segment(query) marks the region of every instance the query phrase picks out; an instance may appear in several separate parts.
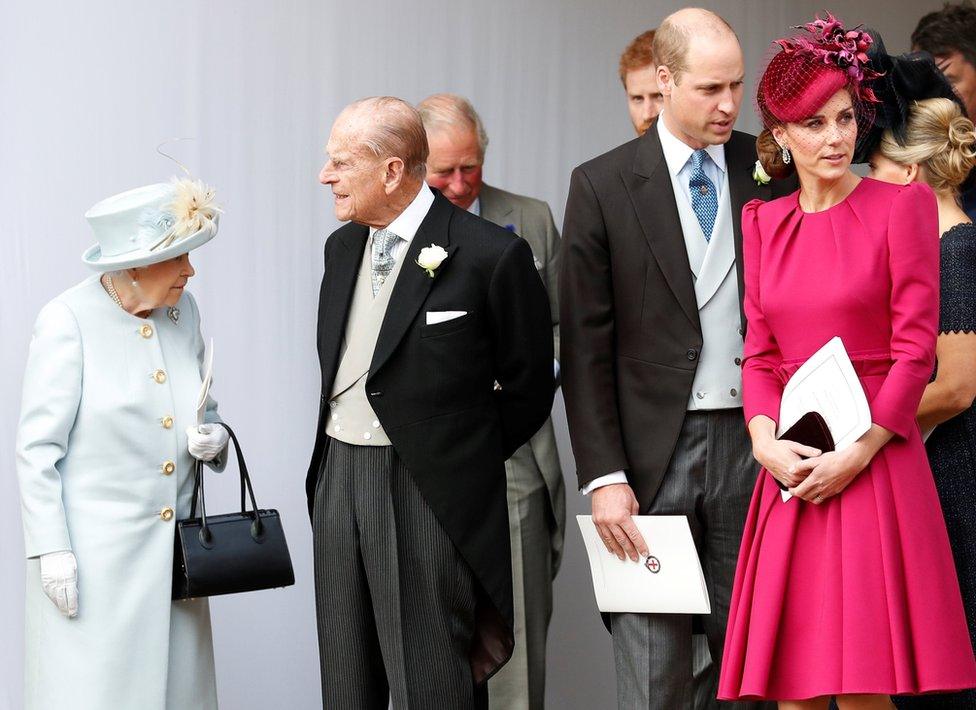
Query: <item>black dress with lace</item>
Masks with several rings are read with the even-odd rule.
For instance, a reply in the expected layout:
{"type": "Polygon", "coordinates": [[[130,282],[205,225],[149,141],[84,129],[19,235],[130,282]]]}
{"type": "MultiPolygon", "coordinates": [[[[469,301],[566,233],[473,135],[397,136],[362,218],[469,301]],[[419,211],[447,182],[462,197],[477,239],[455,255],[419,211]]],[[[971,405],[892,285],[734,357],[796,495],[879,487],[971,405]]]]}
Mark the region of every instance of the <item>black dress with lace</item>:
{"type": "MultiPolygon", "coordinates": [[[[964,412],[941,424],[933,432],[925,444],[940,499],[954,557],[971,639],[976,649],[976,404],[964,412]]],[[[965,223],[954,226],[943,234],[941,241],[940,333],[976,332],[976,224],[965,223]]],[[[976,709],[976,690],[955,693],[896,698],[898,708],[976,709]]]]}

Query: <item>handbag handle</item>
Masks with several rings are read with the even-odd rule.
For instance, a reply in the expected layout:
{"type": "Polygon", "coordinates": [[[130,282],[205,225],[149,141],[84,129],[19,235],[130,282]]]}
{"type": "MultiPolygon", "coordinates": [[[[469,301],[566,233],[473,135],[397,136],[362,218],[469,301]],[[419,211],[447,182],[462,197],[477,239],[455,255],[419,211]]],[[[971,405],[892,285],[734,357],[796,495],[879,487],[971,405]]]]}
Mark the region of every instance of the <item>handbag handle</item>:
{"type": "MultiPolygon", "coordinates": [[[[263,539],[264,527],[258,514],[258,509],[252,485],[247,468],[237,437],[231,428],[223,422],[216,422],[227,431],[234,444],[240,475],[240,514],[247,514],[246,507],[245,489],[251,501],[253,522],[251,526],[251,536],[257,543],[263,539]]],[[[193,496],[191,502],[190,518],[195,518],[198,499],[200,504],[201,528],[199,534],[199,538],[202,545],[207,548],[212,548],[212,534],[206,520],[203,467],[203,461],[195,460],[195,478],[193,496]]]]}

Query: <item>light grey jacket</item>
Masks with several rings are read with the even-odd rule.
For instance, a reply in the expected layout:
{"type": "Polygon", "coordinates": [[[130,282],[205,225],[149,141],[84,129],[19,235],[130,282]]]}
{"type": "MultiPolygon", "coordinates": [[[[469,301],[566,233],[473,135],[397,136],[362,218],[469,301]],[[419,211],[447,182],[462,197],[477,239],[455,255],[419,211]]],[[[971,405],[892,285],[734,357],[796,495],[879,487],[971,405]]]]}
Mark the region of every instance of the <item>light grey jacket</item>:
{"type": "MultiPolygon", "coordinates": [[[[527,241],[533,252],[536,267],[549,296],[551,312],[555,355],[559,358],[558,262],[560,238],[548,205],[543,201],[505,191],[485,184],[479,195],[481,217],[512,231],[527,241]]],[[[552,422],[550,418],[537,433],[512,456],[511,463],[523,469],[534,468],[541,474],[548,489],[552,512],[551,531],[553,562],[553,577],[558,570],[564,541],[566,513],[565,502],[565,489],[552,422]]]]}

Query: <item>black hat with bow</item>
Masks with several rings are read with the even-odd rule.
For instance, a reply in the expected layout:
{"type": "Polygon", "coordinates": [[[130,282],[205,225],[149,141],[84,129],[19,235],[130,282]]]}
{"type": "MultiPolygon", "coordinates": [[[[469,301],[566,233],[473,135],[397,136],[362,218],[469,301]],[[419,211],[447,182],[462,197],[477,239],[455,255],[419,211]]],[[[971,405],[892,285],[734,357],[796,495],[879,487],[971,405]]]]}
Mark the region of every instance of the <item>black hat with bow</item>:
{"type": "Polygon", "coordinates": [[[915,101],[933,98],[947,98],[956,102],[965,113],[964,105],[936,64],[931,54],[921,51],[894,56],[887,53],[881,36],[876,30],[867,29],[874,41],[868,50],[870,68],[882,75],[872,82],[871,87],[880,103],[874,105],[875,113],[867,138],[859,141],[853,163],[867,163],[878,147],[884,131],[890,129],[896,141],[903,145],[906,139],[907,123],[912,106],[915,101]]]}

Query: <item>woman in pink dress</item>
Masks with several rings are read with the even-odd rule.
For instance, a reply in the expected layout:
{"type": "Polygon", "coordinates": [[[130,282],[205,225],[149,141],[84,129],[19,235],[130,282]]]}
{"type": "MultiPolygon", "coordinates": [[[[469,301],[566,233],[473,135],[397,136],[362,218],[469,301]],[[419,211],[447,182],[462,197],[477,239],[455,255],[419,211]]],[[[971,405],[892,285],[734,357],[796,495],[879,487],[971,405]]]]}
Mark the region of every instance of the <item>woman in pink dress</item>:
{"type": "Polygon", "coordinates": [[[744,409],[756,459],[762,465],[744,531],[730,611],[719,688],[719,699],[776,699],[782,709],[825,709],[834,695],[840,708],[892,708],[889,696],[976,687],[976,667],[939,502],[914,414],[932,372],[938,322],[939,242],[936,203],[932,190],[921,184],[898,186],[859,177],[849,170],[860,121],[871,113],[870,73],[862,64],[870,38],[861,32],[848,32],[830,16],[806,26],[808,34],[777,41],[782,48],[762,75],[757,100],[766,128],[758,143],[766,172],[777,177],[795,168],[801,185],[798,193],[766,203],[750,202],[743,209],[746,333],[743,380],[744,409]],[[842,451],[824,453],[775,437],[783,385],[801,364],[835,335],[842,339],[870,403],[872,426],[858,441],[842,451]],[[795,496],[784,503],[777,481],[795,496]]]}

